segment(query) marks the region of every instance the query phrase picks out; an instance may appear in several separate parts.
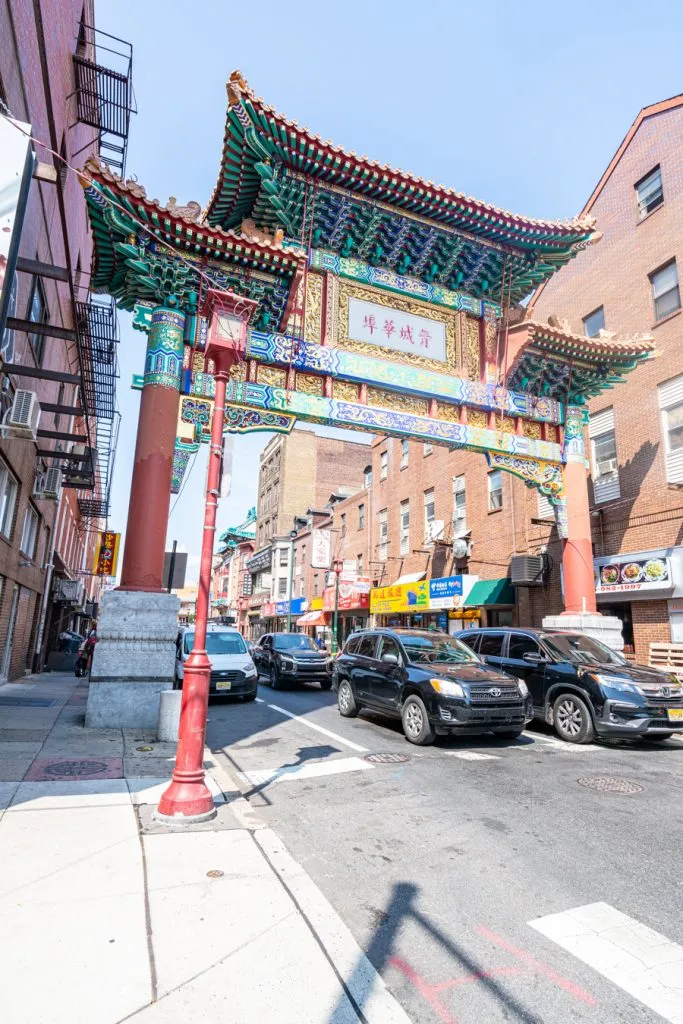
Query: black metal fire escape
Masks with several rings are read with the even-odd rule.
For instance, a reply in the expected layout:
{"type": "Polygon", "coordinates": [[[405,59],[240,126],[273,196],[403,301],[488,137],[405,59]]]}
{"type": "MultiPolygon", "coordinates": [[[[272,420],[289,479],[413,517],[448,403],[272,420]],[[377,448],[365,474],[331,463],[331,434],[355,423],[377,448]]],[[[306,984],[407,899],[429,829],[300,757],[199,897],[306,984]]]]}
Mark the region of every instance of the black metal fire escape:
{"type": "Polygon", "coordinates": [[[124,177],[130,118],[131,114],[136,112],[132,81],[132,45],[91,26],[82,25],[77,50],[73,57],[76,87],[78,121],[97,129],[100,158],[120,175],[124,177]]]}

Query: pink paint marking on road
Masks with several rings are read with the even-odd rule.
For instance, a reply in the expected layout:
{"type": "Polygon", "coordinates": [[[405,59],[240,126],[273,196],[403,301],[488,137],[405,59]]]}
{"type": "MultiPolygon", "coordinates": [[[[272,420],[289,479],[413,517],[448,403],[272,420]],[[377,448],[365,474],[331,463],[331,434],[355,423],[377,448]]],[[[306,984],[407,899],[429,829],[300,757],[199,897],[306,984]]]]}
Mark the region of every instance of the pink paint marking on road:
{"type": "Polygon", "coordinates": [[[400,957],[391,957],[389,963],[403,974],[426,1000],[437,1015],[443,1024],[458,1024],[457,1019],[451,1015],[447,1008],[443,1006],[436,990],[437,986],[428,982],[409,964],[400,957]]]}
{"type": "Polygon", "coordinates": [[[500,948],[513,955],[538,973],[553,981],[557,986],[570,994],[576,999],[591,1007],[596,1006],[598,1002],[592,995],[569,979],[561,975],[552,968],[512,944],[505,938],[480,925],[475,929],[478,933],[500,948]]]}

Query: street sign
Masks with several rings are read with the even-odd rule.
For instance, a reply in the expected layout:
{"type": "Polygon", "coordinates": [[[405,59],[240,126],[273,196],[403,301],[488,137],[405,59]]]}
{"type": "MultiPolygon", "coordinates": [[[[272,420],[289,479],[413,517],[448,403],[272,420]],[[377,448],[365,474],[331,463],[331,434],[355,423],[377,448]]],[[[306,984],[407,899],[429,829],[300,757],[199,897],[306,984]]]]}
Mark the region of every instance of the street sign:
{"type": "Polygon", "coordinates": [[[164,558],[163,577],[163,586],[165,590],[174,589],[182,589],[185,585],[185,581],[188,557],[187,553],[176,551],[173,572],[173,579],[169,581],[171,561],[173,552],[165,552],[164,558]]]}

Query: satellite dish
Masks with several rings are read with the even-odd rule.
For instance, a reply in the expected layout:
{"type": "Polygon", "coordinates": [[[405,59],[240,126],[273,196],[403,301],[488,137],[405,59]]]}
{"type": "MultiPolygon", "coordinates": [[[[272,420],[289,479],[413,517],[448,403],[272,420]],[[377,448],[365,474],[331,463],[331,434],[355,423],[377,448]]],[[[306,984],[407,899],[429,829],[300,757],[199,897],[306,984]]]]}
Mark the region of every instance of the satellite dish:
{"type": "Polygon", "coordinates": [[[464,538],[458,538],[453,541],[453,556],[456,558],[465,558],[469,553],[469,542],[464,538]]]}

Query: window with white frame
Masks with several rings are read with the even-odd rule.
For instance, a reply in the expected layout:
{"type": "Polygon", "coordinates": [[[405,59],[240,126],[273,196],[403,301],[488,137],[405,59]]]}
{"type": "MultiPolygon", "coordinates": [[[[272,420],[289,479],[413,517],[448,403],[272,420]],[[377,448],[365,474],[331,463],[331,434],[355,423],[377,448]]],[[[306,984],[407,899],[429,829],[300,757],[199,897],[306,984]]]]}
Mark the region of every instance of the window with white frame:
{"type": "Polygon", "coordinates": [[[287,567],[289,563],[289,552],[287,548],[279,548],[279,565],[282,567],[287,567]]]}
{"type": "Polygon", "coordinates": [[[380,455],[380,480],[386,480],[388,473],[388,451],[384,450],[380,455]]]}
{"type": "MultiPolygon", "coordinates": [[[[37,324],[44,324],[49,322],[49,315],[42,280],[38,277],[34,277],[32,283],[26,319],[37,324]]],[[[32,332],[28,332],[28,337],[34,353],[37,365],[41,367],[42,363],[45,341],[45,335],[32,332]]]]}
{"type": "Polygon", "coordinates": [[[283,597],[287,594],[287,585],[288,581],[284,576],[278,580],[278,596],[283,597]]]}
{"type": "Polygon", "coordinates": [[[365,525],[365,504],[360,504],[358,507],[358,529],[364,529],[365,525]]]}
{"type": "Polygon", "coordinates": [[[635,188],[637,200],[639,219],[642,219],[664,202],[661,172],[660,166],[657,166],[645,176],[636,183],[635,188]]]}
{"type": "Polygon", "coordinates": [[[494,470],[488,473],[488,503],[489,511],[494,511],[502,508],[503,504],[502,481],[502,472],[499,470],[494,470]]]}
{"type": "Polygon", "coordinates": [[[362,576],[363,572],[363,557],[362,553],[357,555],[357,571],[359,576],[362,576]]]}
{"type": "Polygon", "coordinates": [[[583,318],[584,333],[588,337],[596,337],[605,327],[604,307],[601,306],[583,318]]]}
{"type": "Polygon", "coordinates": [[[674,259],[649,276],[651,284],[655,315],[655,320],[658,321],[663,319],[680,309],[680,294],[676,260],[674,259]]]}
{"type": "Polygon", "coordinates": [[[589,435],[591,446],[592,477],[596,505],[620,498],[620,490],[614,417],[614,411],[611,407],[589,417],[589,435]]]}
{"type": "Polygon", "coordinates": [[[425,441],[423,448],[423,456],[427,456],[431,454],[433,450],[433,444],[425,441]]]}
{"type": "Polygon", "coordinates": [[[683,374],[659,385],[658,390],[659,406],[661,411],[667,481],[671,483],[683,483],[683,374]]]}
{"type": "Polygon", "coordinates": [[[341,535],[343,538],[346,534],[346,513],[341,513],[340,518],[341,535]]]}
{"type": "Polygon", "coordinates": [[[319,575],[314,573],[313,578],[313,596],[318,596],[319,588],[319,575]]]}
{"type": "Polygon", "coordinates": [[[18,491],[18,482],[4,462],[0,461],[0,533],[10,539],[12,532],[14,513],[18,491]]]}
{"type": "Polygon", "coordinates": [[[403,439],[401,442],[401,450],[400,469],[406,468],[409,463],[409,443],[408,439],[403,439]]]}
{"type": "Polygon", "coordinates": [[[537,510],[538,518],[546,520],[550,520],[554,519],[554,509],[548,497],[537,490],[537,510]]]}
{"type": "Polygon", "coordinates": [[[364,468],[364,485],[366,489],[370,488],[372,484],[372,470],[370,464],[364,468]]]}
{"type": "Polygon", "coordinates": [[[301,553],[301,565],[305,564],[306,558],[306,543],[302,544],[301,553]]]}
{"type": "Polygon", "coordinates": [[[29,558],[31,559],[35,556],[39,525],[39,518],[38,514],[30,504],[26,509],[20,546],[20,551],[29,558]]]}
{"type": "Polygon", "coordinates": [[[435,506],[434,489],[432,488],[424,491],[423,497],[424,511],[424,533],[425,539],[429,539],[430,535],[430,528],[435,519],[435,506]]]}
{"type": "Polygon", "coordinates": [[[453,478],[453,536],[457,538],[463,536],[467,531],[466,502],[466,492],[465,475],[461,474],[453,478]]]}
{"type": "Polygon", "coordinates": [[[409,553],[410,547],[409,532],[410,534],[410,523],[409,500],[403,500],[400,505],[400,554],[404,555],[409,553]]]}
{"type": "Polygon", "coordinates": [[[379,512],[380,539],[379,548],[379,557],[380,561],[386,561],[388,553],[388,513],[387,508],[379,512]]]}

